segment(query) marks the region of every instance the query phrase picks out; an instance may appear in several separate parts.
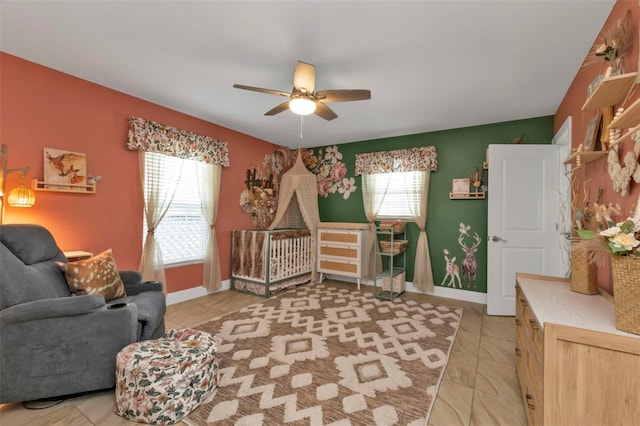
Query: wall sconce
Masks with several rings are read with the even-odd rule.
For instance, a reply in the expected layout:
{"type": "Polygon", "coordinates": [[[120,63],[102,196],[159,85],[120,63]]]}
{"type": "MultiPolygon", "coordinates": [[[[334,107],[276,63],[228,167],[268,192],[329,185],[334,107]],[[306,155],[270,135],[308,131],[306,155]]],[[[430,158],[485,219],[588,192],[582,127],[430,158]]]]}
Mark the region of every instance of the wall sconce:
{"type": "Polygon", "coordinates": [[[25,185],[25,177],[30,168],[28,167],[9,169],[7,167],[8,146],[2,143],[0,151],[0,206],[0,224],[4,222],[6,183],[6,177],[10,174],[16,172],[21,172],[22,174],[19,186],[11,190],[6,196],[6,200],[9,205],[17,207],[32,207],[35,203],[35,192],[25,185]]]}

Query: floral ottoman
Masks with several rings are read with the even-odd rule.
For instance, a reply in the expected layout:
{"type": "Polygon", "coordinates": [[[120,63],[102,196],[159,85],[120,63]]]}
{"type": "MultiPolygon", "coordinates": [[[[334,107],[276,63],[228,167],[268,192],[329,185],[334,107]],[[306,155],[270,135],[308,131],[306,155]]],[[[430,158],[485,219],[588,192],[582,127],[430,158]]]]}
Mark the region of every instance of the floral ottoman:
{"type": "Polygon", "coordinates": [[[192,329],[175,329],[169,331],[160,339],[137,342],[129,345],[118,353],[116,359],[116,386],[114,411],[119,415],[131,421],[153,424],[173,424],[179,421],[200,405],[217,387],[219,382],[219,371],[215,353],[223,340],[208,333],[192,329]]]}

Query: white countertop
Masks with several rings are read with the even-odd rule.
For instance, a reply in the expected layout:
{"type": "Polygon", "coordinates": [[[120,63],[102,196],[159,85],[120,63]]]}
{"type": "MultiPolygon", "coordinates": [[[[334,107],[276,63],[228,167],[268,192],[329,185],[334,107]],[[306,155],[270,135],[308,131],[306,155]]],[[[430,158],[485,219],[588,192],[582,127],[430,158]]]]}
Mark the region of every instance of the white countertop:
{"type": "Polygon", "coordinates": [[[620,331],[615,328],[615,309],[613,304],[600,295],[585,295],[580,293],[572,292],[568,281],[558,281],[557,277],[546,281],[543,277],[528,276],[517,274],[517,281],[531,307],[531,311],[534,312],[541,327],[547,322],[568,326],[587,329],[637,338],[640,342],[640,335],[620,331]]]}
{"type": "Polygon", "coordinates": [[[335,229],[358,230],[364,230],[369,229],[369,223],[359,223],[337,222],[319,222],[317,227],[321,229],[335,229]]]}

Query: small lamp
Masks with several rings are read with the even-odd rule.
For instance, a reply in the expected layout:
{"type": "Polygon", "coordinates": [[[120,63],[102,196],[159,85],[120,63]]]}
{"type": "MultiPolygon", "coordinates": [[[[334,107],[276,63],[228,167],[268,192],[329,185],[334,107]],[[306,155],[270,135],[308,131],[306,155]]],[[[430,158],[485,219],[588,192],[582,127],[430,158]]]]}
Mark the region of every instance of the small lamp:
{"type": "Polygon", "coordinates": [[[25,186],[24,181],[26,174],[30,169],[29,167],[10,169],[7,168],[7,162],[8,148],[6,144],[2,144],[0,148],[0,225],[4,222],[5,203],[8,202],[11,206],[22,207],[30,207],[34,205],[35,201],[35,194],[31,189],[25,186]],[[22,174],[20,185],[16,188],[12,189],[7,195],[6,188],[6,177],[10,174],[16,172],[21,172],[22,174]]]}
{"type": "Polygon", "coordinates": [[[313,113],[316,108],[316,104],[314,100],[309,98],[307,95],[302,94],[302,95],[293,96],[289,102],[289,107],[291,111],[298,115],[309,115],[313,113]]]}

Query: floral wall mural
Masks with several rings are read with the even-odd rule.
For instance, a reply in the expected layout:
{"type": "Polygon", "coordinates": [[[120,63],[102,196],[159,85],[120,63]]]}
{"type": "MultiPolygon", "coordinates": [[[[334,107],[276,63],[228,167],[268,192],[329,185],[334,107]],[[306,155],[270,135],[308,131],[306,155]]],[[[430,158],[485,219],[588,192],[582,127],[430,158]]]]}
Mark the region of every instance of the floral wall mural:
{"type": "Polygon", "coordinates": [[[343,156],[336,145],[323,148],[302,150],[303,161],[307,168],[317,176],[317,186],[319,195],[326,198],[329,194],[333,194],[337,192],[342,195],[343,199],[348,199],[353,192],[357,189],[354,177],[347,177],[348,169],[343,161],[343,156]]]}
{"type": "MultiPolygon", "coordinates": [[[[252,224],[257,228],[267,228],[273,220],[278,207],[278,195],[282,175],[293,166],[298,151],[280,146],[275,146],[273,154],[266,154],[263,161],[259,166],[251,166],[246,172],[245,188],[240,195],[240,204],[242,212],[250,215],[252,224]]],[[[316,175],[318,194],[323,197],[336,193],[341,194],[346,201],[357,188],[354,177],[347,177],[348,169],[343,159],[343,155],[337,146],[331,146],[312,149],[304,149],[300,151],[303,162],[307,168],[316,175]]]]}
{"type": "Polygon", "coordinates": [[[245,183],[246,187],[240,195],[240,204],[242,212],[249,214],[253,225],[257,228],[267,228],[272,222],[277,210],[278,198],[278,192],[282,175],[293,165],[295,157],[295,152],[286,147],[276,146],[274,149],[274,153],[265,155],[263,162],[256,167],[252,166],[247,170],[245,183]]]}

